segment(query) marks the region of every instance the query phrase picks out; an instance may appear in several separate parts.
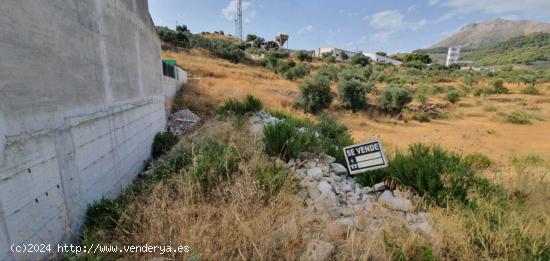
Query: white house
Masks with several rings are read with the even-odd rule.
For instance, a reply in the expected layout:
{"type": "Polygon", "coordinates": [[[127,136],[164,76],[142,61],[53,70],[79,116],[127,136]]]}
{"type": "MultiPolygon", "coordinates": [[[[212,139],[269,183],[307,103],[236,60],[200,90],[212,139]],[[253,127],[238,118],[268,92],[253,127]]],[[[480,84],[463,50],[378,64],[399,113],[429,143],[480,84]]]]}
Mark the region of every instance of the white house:
{"type": "Polygon", "coordinates": [[[357,52],[353,52],[341,49],[330,47],[323,47],[315,50],[314,55],[314,57],[318,57],[319,58],[323,57],[323,54],[328,53],[329,53],[335,57],[337,61],[348,60],[350,60],[354,55],[358,54],[357,52]],[[347,56],[347,58],[343,60],[342,56],[347,56]]]}
{"type": "Polygon", "coordinates": [[[362,53],[366,56],[370,58],[374,61],[377,62],[381,62],[390,63],[396,65],[401,65],[404,63],[402,62],[385,56],[379,55],[375,53],[362,53]]]}

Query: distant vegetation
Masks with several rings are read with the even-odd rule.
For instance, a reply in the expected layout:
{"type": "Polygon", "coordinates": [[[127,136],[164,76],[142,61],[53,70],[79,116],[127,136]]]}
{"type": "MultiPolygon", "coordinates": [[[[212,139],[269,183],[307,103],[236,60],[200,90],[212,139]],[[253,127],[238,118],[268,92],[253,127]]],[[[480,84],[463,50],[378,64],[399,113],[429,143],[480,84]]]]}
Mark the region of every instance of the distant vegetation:
{"type": "Polygon", "coordinates": [[[539,61],[550,61],[550,33],[538,33],[532,35],[516,37],[510,39],[504,42],[495,44],[475,50],[467,54],[463,59],[472,60],[482,65],[494,65],[517,64],[528,64],[539,61]]]}
{"type": "MultiPolygon", "coordinates": [[[[480,48],[462,48],[461,51],[460,59],[472,61],[481,66],[518,64],[535,65],[542,62],[550,63],[550,33],[537,33],[531,35],[515,37],[503,42],[491,44],[480,48]]],[[[414,51],[430,55],[437,62],[442,63],[444,62],[448,51],[448,47],[436,47],[438,48],[424,49],[414,51]]]]}

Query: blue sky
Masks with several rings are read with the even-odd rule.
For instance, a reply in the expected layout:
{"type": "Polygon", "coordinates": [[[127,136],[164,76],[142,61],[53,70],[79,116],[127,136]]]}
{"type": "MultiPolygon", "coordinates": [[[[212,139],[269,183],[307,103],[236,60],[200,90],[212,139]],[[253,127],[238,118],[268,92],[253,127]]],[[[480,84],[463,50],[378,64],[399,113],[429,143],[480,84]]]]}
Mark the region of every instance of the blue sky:
{"type": "MultiPolygon", "coordinates": [[[[514,20],[524,19],[550,22],[550,0],[277,0],[243,0],[244,12],[243,30],[245,35],[249,33],[257,34],[267,39],[272,39],[278,33],[290,34],[289,47],[293,49],[307,49],[312,50],[319,47],[329,46],[351,50],[374,51],[385,51],[389,53],[402,52],[428,47],[456,31],[462,26],[470,23],[499,17],[514,20]]],[[[156,24],[174,28],[176,23],[187,25],[192,32],[215,31],[223,30],[226,34],[235,34],[234,22],[236,0],[150,0],[149,4],[152,17],[156,24]]]]}

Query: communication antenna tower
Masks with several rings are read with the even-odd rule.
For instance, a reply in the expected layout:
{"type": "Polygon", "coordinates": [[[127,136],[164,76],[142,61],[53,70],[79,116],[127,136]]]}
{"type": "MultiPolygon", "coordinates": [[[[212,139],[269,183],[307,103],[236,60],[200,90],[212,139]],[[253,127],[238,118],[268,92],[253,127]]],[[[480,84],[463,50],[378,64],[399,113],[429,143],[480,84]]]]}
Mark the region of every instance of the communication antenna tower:
{"type": "Polygon", "coordinates": [[[242,0],[237,0],[237,19],[235,19],[235,23],[236,37],[238,37],[241,41],[243,40],[242,21],[242,0]]]}

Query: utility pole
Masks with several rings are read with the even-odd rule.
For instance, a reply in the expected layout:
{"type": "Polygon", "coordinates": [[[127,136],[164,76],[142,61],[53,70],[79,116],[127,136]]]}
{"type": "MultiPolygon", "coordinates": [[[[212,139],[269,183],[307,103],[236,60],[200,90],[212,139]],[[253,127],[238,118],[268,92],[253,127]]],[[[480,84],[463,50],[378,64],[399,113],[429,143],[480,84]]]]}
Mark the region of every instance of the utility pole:
{"type": "Polygon", "coordinates": [[[238,0],[237,9],[237,19],[235,20],[236,26],[236,37],[238,37],[241,41],[243,40],[242,21],[242,0],[238,0]]]}

